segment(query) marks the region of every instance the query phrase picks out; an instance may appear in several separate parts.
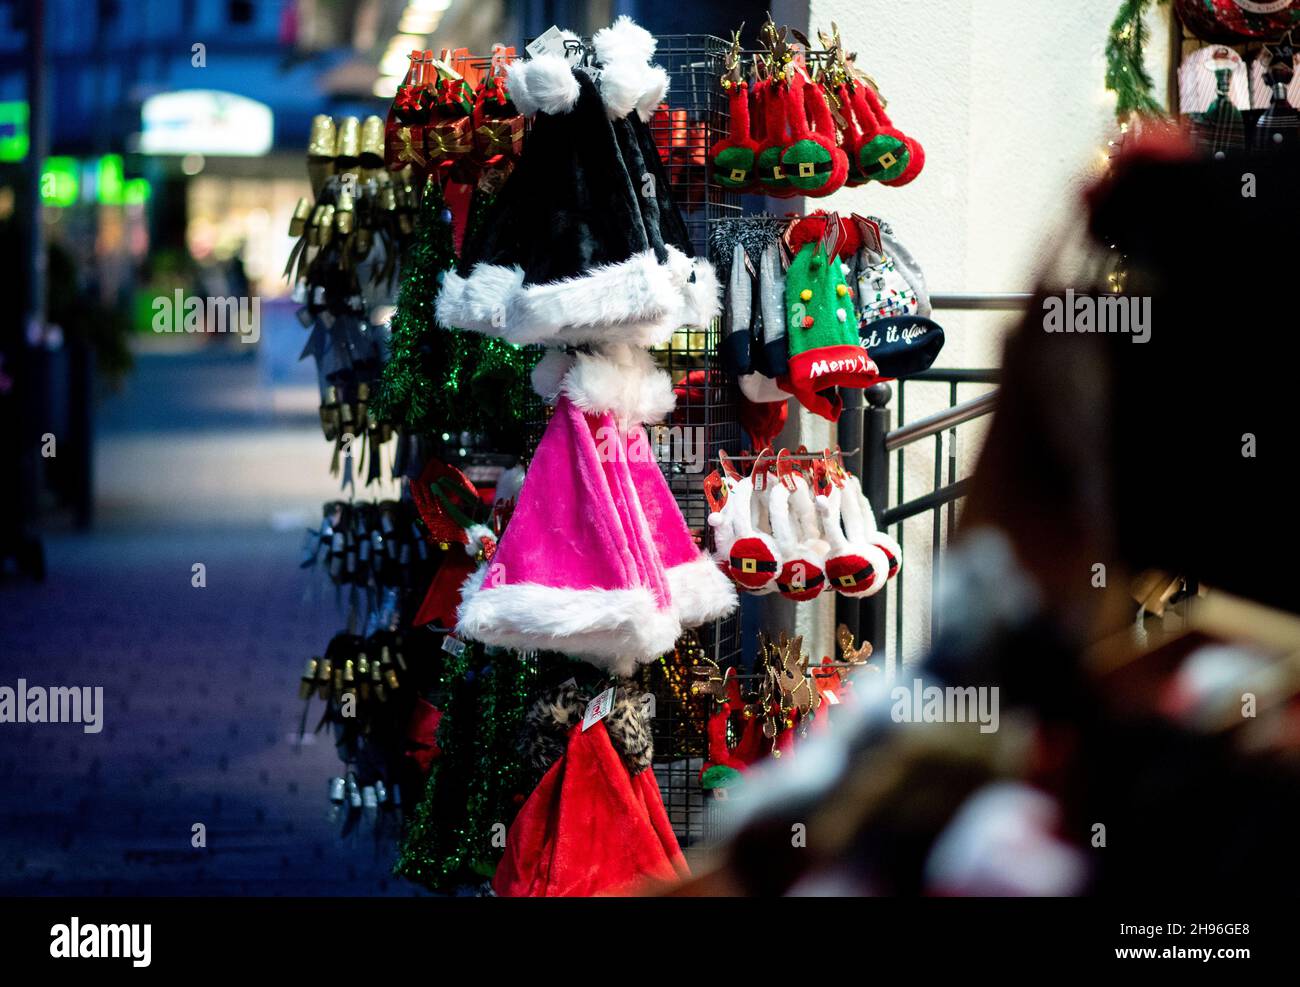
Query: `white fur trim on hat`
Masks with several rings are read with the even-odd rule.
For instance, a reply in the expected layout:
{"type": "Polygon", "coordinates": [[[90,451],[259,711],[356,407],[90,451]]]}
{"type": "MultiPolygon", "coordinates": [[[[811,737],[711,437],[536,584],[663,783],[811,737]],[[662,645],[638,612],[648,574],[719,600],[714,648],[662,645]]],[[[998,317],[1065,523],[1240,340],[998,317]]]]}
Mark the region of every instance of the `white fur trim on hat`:
{"type": "Polygon", "coordinates": [[[562,349],[549,348],[531,373],[531,383],[534,391],[547,405],[553,405],[558,399],[564,377],[574,364],[575,356],[562,349]]]}
{"type": "Polygon", "coordinates": [[[683,627],[693,628],[727,616],[734,611],[738,604],[737,594],[731,582],[714,561],[702,554],[698,559],[666,570],[674,607],[683,627]]]}
{"type": "Polygon", "coordinates": [[[494,503],[502,503],[518,499],[525,477],[525,471],[522,465],[517,464],[501,474],[497,481],[495,488],[494,503]]]}
{"type": "Polygon", "coordinates": [[[579,94],[579,83],[565,57],[550,53],[544,53],[527,60],[513,61],[507,68],[507,84],[511,99],[522,114],[528,116],[540,112],[552,115],[570,112],[576,104],[579,94]]]}
{"type": "Polygon", "coordinates": [[[466,279],[452,271],[445,275],[435,309],[440,324],[482,332],[521,345],[538,343],[580,345],[616,342],[644,346],[664,344],[680,326],[706,326],[720,311],[720,288],[711,265],[701,259],[693,260],[670,246],[667,261],[661,264],[653,250],[643,251],[622,262],[594,267],[579,276],[525,286],[521,268],[478,263],[466,279]]]}
{"type": "Polygon", "coordinates": [[[706,328],[721,312],[722,289],[711,263],[703,259],[695,259],[692,263],[692,278],[685,283],[684,290],[686,306],[683,315],[683,324],[695,327],[706,328]]]}
{"type": "Polygon", "coordinates": [[[669,375],[658,367],[650,353],[629,344],[605,344],[588,353],[571,354],[559,349],[549,350],[532,373],[533,390],[548,404],[554,404],[561,393],[567,396],[584,414],[597,415],[610,411],[622,422],[651,423],[660,421],[672,411],[676,398],[669,375]]]}
{"type": "Polygon", "coordinates": [[[532,583],[505,584],[487,588],[481,587],[490,566],[484,565],[471,575],[462,586],[462,602],[458,609],[457,634],[487,644],[518,650],[554,650],[589,662],[616,675],[631,675],[639,664],[647,663],[672,649],[682,627],[672,609],[659,609],[650,589],[637,588],[610,590],[555,587],[532,583]]]}
{"type": "MultiPolygon", "coordinates": [[[[580,276],[547,283],[525,286],[516,296],[509,312],[509,330],[516,341],[545,339],[566,328],[591,327],[617,334],[616,324],[651,320],[673,312],[677,305],[678,294],[666,266],[660,264],[653,251],[647,250],[621,262],[595,267],[580,276]]],[[[570,336],[562,335],[567,341],[574,342],[570,336]]]]}
{"type": "Polygon", "coordinates": [[[524,275],[523,268],[484,264],[477,264],[466,278],[451,270],[444,275],[435,305],[435,313],[439,323],[448,328],[457,328],[476,331],[491,335],[503,335],[507,320],[509,302],[522,287],[524,275]]]}
{"type": "Polygon", "coordinates": [[[602,347],[589,354],[581,353],[576,355],[559,388],[585,414],[612,413],[623,422],[660,422],[676,405],[670,375],[658,368],[650,353],[630,345],[615,344],[602,347]]]}
{"type": "Polygon", "coordinates": [[[605,65],[622,61],[647,63],[654,54],[658,43],[651,33],[636,23],[627,15],[621,15],[610,26],[594,33],[592,41],[598,60],[605,65]]]}

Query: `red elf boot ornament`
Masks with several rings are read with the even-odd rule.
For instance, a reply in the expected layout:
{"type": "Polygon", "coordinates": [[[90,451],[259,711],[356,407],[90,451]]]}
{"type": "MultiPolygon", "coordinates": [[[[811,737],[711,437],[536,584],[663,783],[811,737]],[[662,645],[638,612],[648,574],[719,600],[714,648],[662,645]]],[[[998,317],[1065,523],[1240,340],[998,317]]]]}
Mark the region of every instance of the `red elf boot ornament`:
{"type": "MultiPolygon", "coordinates": [[[[899,140],[906,145],[908,152],[907,159],[899,175],[892,177],[880,177],[882,183],[895,188],[909,183],[917,177],[923,168],[925,160],[924,150],[920,142],[904,134],[895,127],[885,111],[879,95],[874,88],[865,82],[860,82],[859,88],[865,108],[876,124],[878,133],[899,140]]],[[[884,169],[892,174],[894,169],[884,169]]]]}
{"type": "Polygon", "coordinates": [[[763,192],[774,197],[785,198],[803,194],[792,182],[782,163],[783,156],[794,142],[788,116],[791,97],[791,85],[797,71],[794,53],[785,40],[785,28],[778,28],[769,20],[760,32],[761,39],[771,54],[764,64],[757,59],[755,64],[766,65],[767,77],[759,83],[758,102],[762,108],[764,135],[760,142],[757,163],[758,178],[763,192]]]}
{"type": "Polygon", "coordinates": [[[728,96],[729,114],[729,133],[715,142],[708,152],[714,180],[720,185],[731,190],[746,191],[757,184],[755,168],[759,145],[751,138],[749,112],[749,88],[741,73],[739,31],[733,37],[732,47],[725,61],[726,71],[721,80],[722,87],[728,96]]]}
{"type": "Polygon", "coordinates": [[[787,84],[773,77],[760,80],[756,85],[756,106],[761,112],[764,123],[764,135],[758,146],[756,169],[760,191],[767,195],[780,198],[792,197],[797,194],[783,168],[781,160],[783,153],[790,144],[785,113],[787,84]]]}
{"type": "Polygon", "coordinates": [[[857,172],[866,180],[873,180],[891,185],[904,178],[911,164],[913,149],[903,134],[892,128],[887,131],[873,113],[866,94],[873,91],[868,83],[858,78],[847,85],[854,114],[862,132],[862,138],[856,149],[857,172]]]}
{"type": "Polygon", "coordinates": [[[837,145],[833,120],[821,84],[810,81],[801,67],[796,66],[787,93],[786,115],[794,141],[781,154],[781,168],[797,193],[815,197],[825,196],[842,187],[848,172],[848,156],[837,145]]]}

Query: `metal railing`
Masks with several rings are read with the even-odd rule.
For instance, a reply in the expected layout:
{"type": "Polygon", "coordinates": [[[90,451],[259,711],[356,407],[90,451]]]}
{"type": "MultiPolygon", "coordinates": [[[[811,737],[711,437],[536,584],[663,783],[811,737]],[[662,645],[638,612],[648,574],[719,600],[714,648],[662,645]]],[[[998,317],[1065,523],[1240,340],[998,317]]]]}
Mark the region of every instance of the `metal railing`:
{"type": "MultiPolygon", "coordinates": [[[[989,416],[997,404],[997,389],[959,402],[959,385],[996,385],[1001,377],[998,368],[935,368],[891,384],[879,384],[862,392],[845,391],[846,406],[839,425],[839,445],[856,453],[846,457],[846,466],[861,477],[864,490],[876,511],[879,528],[890,532],[904,549],[904,569],[880,592],[866,600],[836,599],[836,620],[847,624],[857,639],[871,641],[875,655],[883,656],[886,674],[895,675],[901,665],[908,570],[903,522],[928,513],[932,518],[931,551],[932,592],[939,573],[945,515],[949,534],[955,529],[957,502],[968,492],[969,478],[958,478],[958,427],[989,416]],[[929,438],[935,440],[932,489],[905,501],[905,451],[929,438]],[[948,407],[909,422],[906,417],[906,394],[910,387],[948,387],[948,407]],[[888,610],[891,594],[895,604],[893,648],[887,647],[888,610]],[[891,453],[894,459],[894,487],[891,498],[891,453]],[[890,429],[890,420],[896,408],[898,425],[890,429]]],[[[931,304],[935,310],[1014,311],[1025,307],[1033,296],[1027,293],[932,294],[931,304]]],[[[931,638],[941,617],[932,605],[930,614],[931,638]]]]}

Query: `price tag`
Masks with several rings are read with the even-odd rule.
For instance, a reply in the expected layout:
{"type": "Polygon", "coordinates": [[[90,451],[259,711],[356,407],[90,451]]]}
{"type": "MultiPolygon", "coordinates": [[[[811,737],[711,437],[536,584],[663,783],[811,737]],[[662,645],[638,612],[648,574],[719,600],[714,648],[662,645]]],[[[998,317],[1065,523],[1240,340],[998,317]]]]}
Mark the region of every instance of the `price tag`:
{"type": "Polygon", "coordinates": [[[561,31],[557,26],[553,25],[526,46],[526,50],[531,57],[535,58],[543,54],[554,54],[563,57],[565,53],[564,37],[561,31]]]}
{"type": "Polygon", "coordinates": [[[595,697],[587,706],[582,725],[582,732],[586,732],[589,728],[607,716],[611,713],[615,694],[615,688],[611,687],[595,697]]]}
{"type": "Polygon", "coordinates": [[[456,657],[460,657],[465,650],[466,646],[465,642],[454,636],[449,634],[444,639],[442,645],[442,650],[451,654],[456,657]]]}

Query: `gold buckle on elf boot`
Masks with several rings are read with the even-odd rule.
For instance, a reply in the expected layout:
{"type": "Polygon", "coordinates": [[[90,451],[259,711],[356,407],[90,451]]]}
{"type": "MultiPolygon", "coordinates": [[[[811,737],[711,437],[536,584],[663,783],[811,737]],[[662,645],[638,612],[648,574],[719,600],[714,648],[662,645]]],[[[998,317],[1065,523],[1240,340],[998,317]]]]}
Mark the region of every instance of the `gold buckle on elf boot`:
{"type": "Polygon", "coordinates": [[[891,152],[887,152],[879,157],[877,162],[882,170],[887,170],[895,166],[898,162],[897,157],[891,152]]]}
{"type": "Polygon", "coordinates": [[[812,162],[798,162],[798,175],[802,178],[809,178],[815,176],[815,164],[812,162]]]}
{"type": "Polygon", "coordinates": [[[729,180],[736,183],[744,182],[748,171],[744,169],[732,168],[729,175],[729,180]]]}

